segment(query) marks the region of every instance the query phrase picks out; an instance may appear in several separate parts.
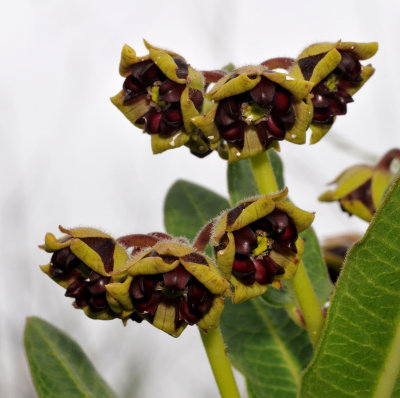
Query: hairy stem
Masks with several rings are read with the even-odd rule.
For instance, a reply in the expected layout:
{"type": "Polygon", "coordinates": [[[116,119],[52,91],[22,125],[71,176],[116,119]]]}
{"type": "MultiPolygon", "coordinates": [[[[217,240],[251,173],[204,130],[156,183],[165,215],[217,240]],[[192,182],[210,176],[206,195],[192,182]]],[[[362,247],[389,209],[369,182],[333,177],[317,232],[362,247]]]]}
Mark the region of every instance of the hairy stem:
{"type": "Polygon", "coordinates": [[[314,347],[317,345],[322,327],[324,322],[324,317],[316,296],[312,285],[302,261],[299,264],[297,271],[292,283],[296,297],[302,311],[306,329],[309,333],[310,339],[314,347]]]}
{"type": "Polygon", "coordinates": [[[230,362],[228,358],[220,329],[211,329],[206,332],[202,331],[199,327],[200,334],[209,360],[221,397],[222,398],[240,398],[239,392],[233,374],[230,362]]]}
{"type": "MultiPolygon", "coordinates": [[[[307,332],[309,333],[310,339],[314,347],[317,344],[324,320],[324,318],[312,285],[303,263],[300,262],[295,276],[292,282],[295,295],[303,315],[307,332]]],[[[269,194],[278,191],[278,187],[268,153],[264,152],[250,159],[255,179],[259,190],[261,194],[269,194]]]]}

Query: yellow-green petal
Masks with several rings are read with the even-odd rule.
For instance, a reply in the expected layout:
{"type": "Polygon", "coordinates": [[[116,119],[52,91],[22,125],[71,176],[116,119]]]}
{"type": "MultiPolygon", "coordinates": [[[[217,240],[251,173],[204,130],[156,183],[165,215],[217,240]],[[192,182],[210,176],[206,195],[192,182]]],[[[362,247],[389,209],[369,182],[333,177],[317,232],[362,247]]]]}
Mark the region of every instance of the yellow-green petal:
{"type": "Polygon", "coordinates": [[[179,260],[175,260],[174,262],[170,264],[165,262],[161,257],[146,257],[135,263],[129,268],[128,273],[133,276],[140,275],[149,275],[165,273],[171,271],[176,268],[179,264],[179,260]]]}
{"type": "Polygon", "coordinates": [[[384,194],[388,186],[393,178],[393,174],[382,170],[378,170],[374,172],[372,177],[371,188],[372,197],[375,209],[377,209],[380,205],[384,194]]]}
{"type": "Polygon", "coordinates": [[[107,294],[111,296],[118,302],[121,307],[119,311],[114,311],[119,313],[123,310],[133,311],[133,306],[132,301],[129,294],[129,289],[133,278],[129,275],[124,282],[120,283],[116,282],[117,283],[110,283],[106,285],[107,294]]]}
{"type": "Polygon", "coordinates": [[[159,329],[160,329],[174,337],[179,337],[179,336],[185,328],[187,324],[183,321],[181,326],[177,328],[175,326],[175,313],[176,311],[174,306],[167,305],[163,302],[160,302],[157,308],[152,324],[159,329]]]}
{"type": "Polygon", "coordinates": [[[123,101],[125,96],[125,91],[121,90],[117,95],[111,98],[111,102],[121,111],[130,122],[136,125],[136,121],[142,117],[146,112],[150,110],[151,107],[147,98],[148,97],[144,97],[139,99],[131,104],[124,105],[123,101]]]}
{"type": "Polygon", "coordinates": [[[360,166],[354,166],[346,170],[334,181],[337,185],[335,192],[334,199],[340,199],[346,196],[365,183],[372,177],[373,173],[373,169],[368,166],[358,165],[360,166]]]}
{"type": "Polygon", "coordinates": [[[180,147],[188,142],[190,138],[190,136],[181,130],[178,130],[173,136],[164,138],[157,134],[151,134],[151,144],[153,153],[156,154],[161,153],[167,150],[180,147]]]}
{"type": "Polygon", "coordinates": [[[244,285],[237,279],[232,275],[231,282],[234,288],[234,294],[231,301],[235,304],[238,304],[247,300],[254,297],[264,294],[268,290],[268,285],[262,285],[257,282],[251,285],[244,285]]]}
{"type": "Polygon", "coordinates": [[[99,254],[91,248],[85,243],[81,240],[77,238],[74,238],[71,243],[70,248],[73,253],[86,265],[91,269],[96,272],[103,276],[109,276],[110,274],[106,272],[104,264],[99,254]]]}
{"type": "Polygon", "coordinates": [[[218,296],[214,298],[212,305],[210,309],[202,318],[197,324],[198,327],[205,331],[209,329],[213,329],[218,327],[220,322],[220,318],[224,308],[225,296],[218,296]]]}
{"type": "Polygon", "coordinates": [[[276,208],[286,213],[294,223],[296,227],[297,232],[301,232],[307,229],[312,223],[315,217],[314,213],[307,212],[297,207],[291,203],[284,201],[280,201],[275,204],[276,208]]]}
{"type": "Polygon", "coordinates": [[[344,210],[350,213],[351,214],[355,215],[364,220],[368,222],[370,222],[372,218],[373,214],[361,201],[355,200],[350,201],[348,200],[341,200],[340,203],[344,210]]]}
{"type": "Polygon", "coordinates": [[[293,101],[293,107],[295,114],[295,122],[293,126],[286,133],[284,139],[295,144],[304,144],[306,141],[306,132],[312,120],[313,114],[313,107],[311,101],[307,101],[307,103],[300,101],[293,101]]]}

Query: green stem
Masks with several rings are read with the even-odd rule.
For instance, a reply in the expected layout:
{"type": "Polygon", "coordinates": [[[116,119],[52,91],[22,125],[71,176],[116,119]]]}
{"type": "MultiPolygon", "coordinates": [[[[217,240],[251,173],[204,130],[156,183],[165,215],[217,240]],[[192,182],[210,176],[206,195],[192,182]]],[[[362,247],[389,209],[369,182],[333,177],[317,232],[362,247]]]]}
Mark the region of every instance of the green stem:
{"type": "MultiPolygon", "coordinates": [[[[317,344],[324,320],[323,315],[312,285],[305,268],[303,262],[300,262],[295,276],[292,282],[295,295],[303,315],[307,332],[309,333],[310,339],[314,347],[317,344]]],[[[278,187],[268,153],[264,152],[250,159],[255,179],[259,190],[261,194],[270,194],[278,191],[278,187]]]]}
{"type": "Polygon", "coordinates": [[[276,181],[274,172],[269,157],[268,152],[264,151],[264,152],[250,158],[251,163],[255,179],[259,190],[261,194],[267,194],[277,192],[279,189],[276,181]]]}
{"type": "Polygon", "coordinates": [[[222,398],[240,398],[239,392],[233,374],[230,362],[227,355],[221,332],[219,328],[215,329],[211,329],[206,333],[199,328],[200,334],[209,360],[221,397],[222,398]]]}
{"type": "Polygon", "coordinates": [[[317,345],[322,327],[324,322],[324,317],[312,285],[302,261],[300,261],[294,278],[292,283],[296,297],[302,311],[306,328],[309,334],[312,343],[314,347],[317,345]]]}

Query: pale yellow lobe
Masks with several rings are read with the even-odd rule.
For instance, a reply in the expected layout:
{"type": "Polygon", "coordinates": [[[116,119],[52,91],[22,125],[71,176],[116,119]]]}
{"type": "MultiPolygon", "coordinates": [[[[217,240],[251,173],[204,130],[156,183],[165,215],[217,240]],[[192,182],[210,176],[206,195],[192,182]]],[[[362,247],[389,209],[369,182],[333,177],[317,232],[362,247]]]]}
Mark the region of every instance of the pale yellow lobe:
{"type": "Polygon", "coordinates": [[[379,207],[383,198],[385,192],[393,178],[393,176],[390,172],[380,171],[375,171],[372,177],[371,189],[372,197],[375,209],[379,207]]]}
{"type": "Polygon", "coordinates": [[[51,233],[46,233],[45,238],[45,243],[44,245],[40,245],[39,247],[47,252],[51,253],[61,249],[70,245],[70,239],[68,239],[68,235],[62,238],[57,240],[55,236],[51,233]]]}
{"type": "Polygon", "coordinates": [[[340,202],[343,208],[351,214],[355,215],[364,220],[368,222],[370,222],[372,218],[373,215],[369,209],[360,201],[347,201],[343,200],[340,202]]]}
{"type": "Polygon", "coordinates": [[[209,329],[213,329],[218,327],[220,322],[220,318],[224,308],[225,296],[218,296],[213,299],[212,305],[210,309],[202,318],[197,324],[198,327],[205,331],[209,329]]]}
{"type": "Polygon", "coordinates": [[[145,257],[135,263],[129,268],[128,273],[133,276],[140,275],[151,275],[169,272],[174,269],[179,265],[179,260],[175,260],[173,263],[169,264],[163,261],[161,257],[145,257]]]}
{"type": "Polygon", "coordinates": [[[108,295],[112,296],[118,303],[120,307],[118,313],[123,310],[132,311],[133,309],[133,305],[129,293],[129,289],[133,278],[129,276],[123,283],[110,283],[106,285],[106,288],[108,295]]]}
{"type": "Polygon", "coordinates": [[[238,304],[254,297],[264,294],[268,290],[268,285],[261,285],[257,282],[249,286],[243,284],[237,279],[232,275],[231,282],[234,288],[234,296],[232,297],[232,301],[234,304],[238,304]]]}
{"type": "Polygon", "coordinates": [[[86,265],[91,269],[96,272],[103,276],[107,276],[111,275],[105,270],[104,264],[99,254],[92,249],[85,243],[82,240],[74,238],[71,243],[70,248],[73,253],[86,265]]]}
{"type": "Polygon", "coordinates": [[[309,227],[312,223],[314,219],[315,215],[312,213],[303,210],[297,207],[289,202],[285,202],[281,201],[276,203],[276,208],[281,210],[287,214],[294,223],[298,232],[300,233],[309,227]]]}
{"type": "Polygon", "coordinates": [[[175,324],[175,307],[166,304],[162,302],[158,305],[156,312],[154,316],[153,325],[158,328],[171,335],[174,337],[178,337],[182,332],[184,327],[182,328],[176,329],[175,324]]]}
{"type": "Polygon", "coordinates": [[[130,122],[136,125],[136,121],[142,117],[150,108],[150,104],[146,96],[142,97],[133,103],[124,105],[125,90],[121,90],[117,95],[111,98],[111,102],[121,111],[130,122]]]}
{"type": "MultiPolygon", "coordinates": [[[[243,93],[252,89],[260,82],[261,76],[255,74],[247,74],[243,73],[235,77],[228,80],[224,77],[225,83],[220,86],[215,85],[213,90],[208,94],[208,98],[215,101],[219,101],[223,99],[243,93]]],[[[233,74],[230,74],[229,77],[233,77],[233,74]]]]}

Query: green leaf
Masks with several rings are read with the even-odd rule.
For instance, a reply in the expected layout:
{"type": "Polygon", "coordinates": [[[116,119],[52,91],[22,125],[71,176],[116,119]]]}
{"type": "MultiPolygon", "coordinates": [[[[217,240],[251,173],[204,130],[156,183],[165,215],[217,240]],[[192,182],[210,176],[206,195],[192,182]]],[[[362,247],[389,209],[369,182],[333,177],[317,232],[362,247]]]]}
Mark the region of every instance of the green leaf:
{"type": "Polygon", "coordinates": [[[321,304],[325,303],[329,298],[332,292],[333,286],[328,274],[327,269],[318,240],[313,229],[309,228],[300,235],[304,241],[304,252],[302,258],[304,264],[308,275],[311,281],[318,300],[321,304]]]}
{"type": "Polygon", "coordinates": [[[331,303],[326,323],[316,355],[304,376],[300,393],[300,398],[335,398],[339,397],[380,398],[399,397],[398,381],[400,369],[400,185],[398,179],[362,240],[353,247],[348,255],[331,303]]]}
{"type": "Polygon", "coordinates": [[[60,330],[56,328],[49,323],[36,317],[28,317],[24,335],[24,340],[25,348],[33,380],[37,393],[40,398],[72,398],[83,397],[106,398],[117,397],[96,370],[80,347],[69,337],[60,330]]]}
{"type": "Polygon", "coordinates": [[[234,366],[243,373],[246,378],[249,396],[253,398],[295,398],[297,391],[301,371],[307,364],[311,358],[312,352],[312,347],[306,332],[295,325],[288,316],[285,310],[268,306],[261,298],[256,298],[240,304],[234,305],[227,301],[221,320],[221,327],[228,352],[234,366]]]}
{"type": "Polygon", "coordinates": [[[167,194],[164,206],[164,220],[167,232],[174,236],[184,236],[191,240],[195,238],[200,229],[221,212],[229,208],[229,202],[221,196],[205,188],[187,181],[182,180],[178,180],[170,189],[167,194]]]}
{"type": "Polygon", "coordinates": [[[250,161],[249,159],[245,159],[234,163],[228,164],[228,189],[231,200],[232,206],[235,206],[240,201],[249,197],[259,195],[259,191],[255,180],[250,161]]]}

